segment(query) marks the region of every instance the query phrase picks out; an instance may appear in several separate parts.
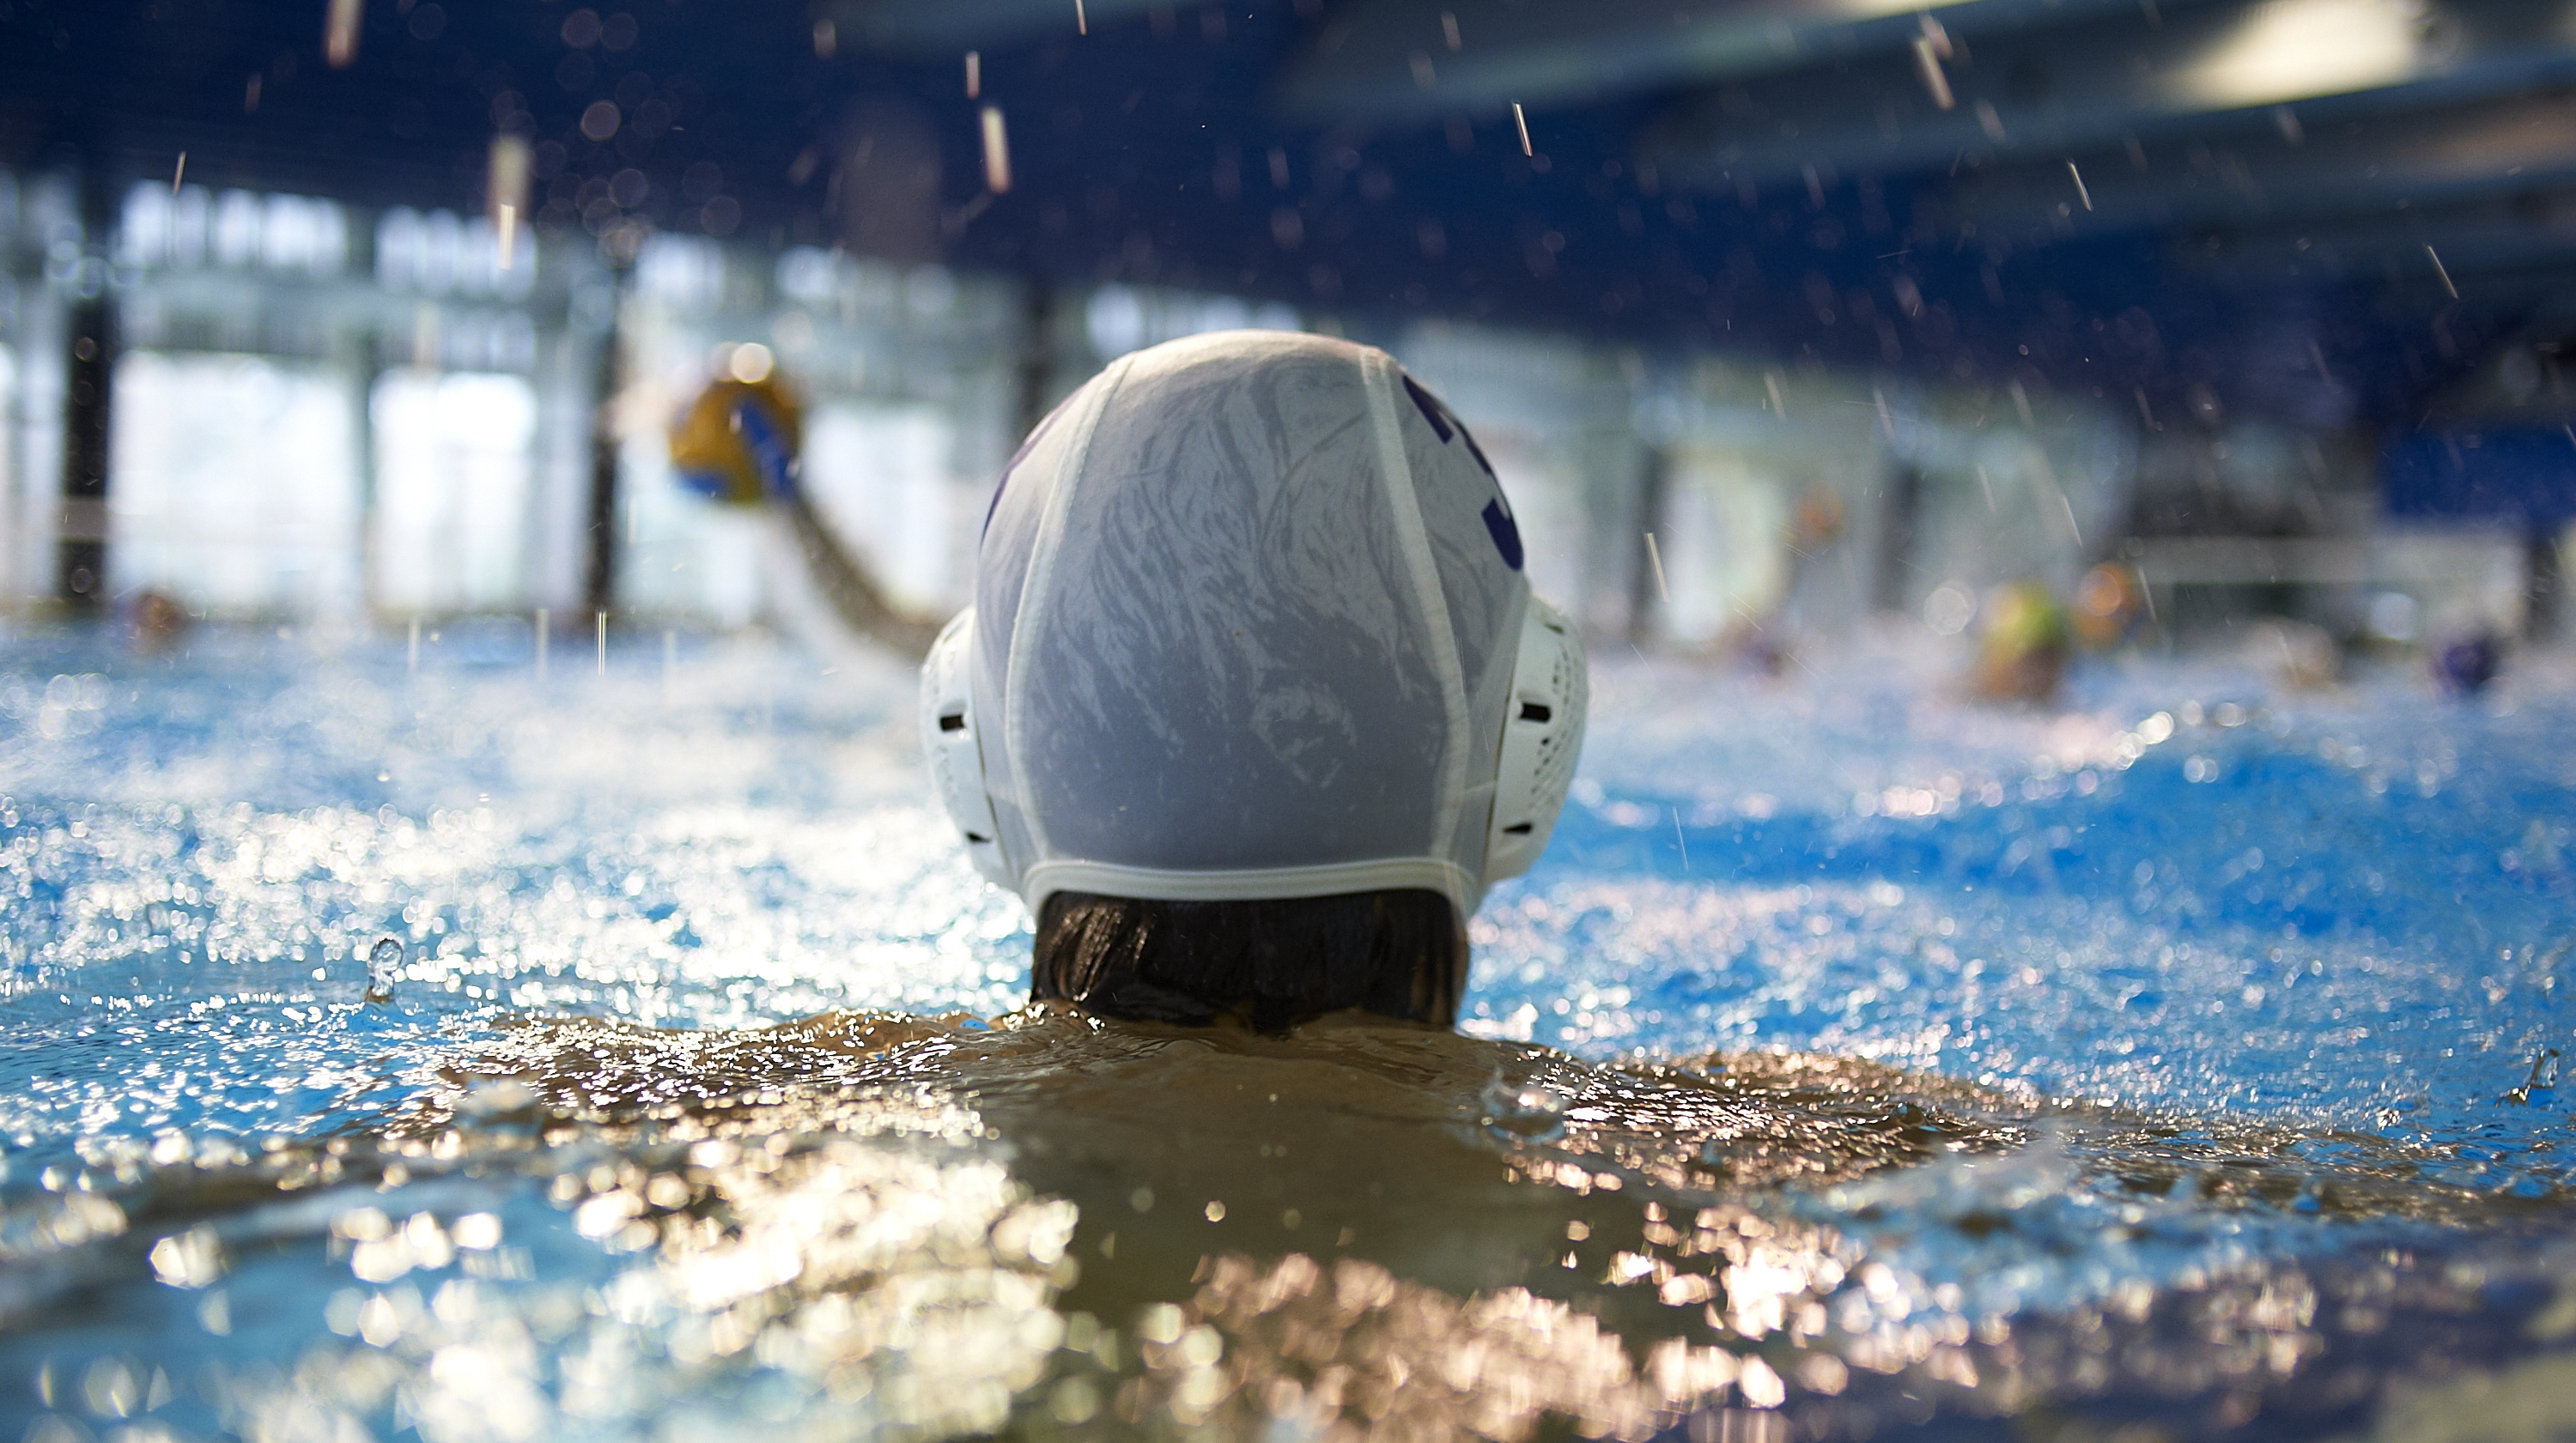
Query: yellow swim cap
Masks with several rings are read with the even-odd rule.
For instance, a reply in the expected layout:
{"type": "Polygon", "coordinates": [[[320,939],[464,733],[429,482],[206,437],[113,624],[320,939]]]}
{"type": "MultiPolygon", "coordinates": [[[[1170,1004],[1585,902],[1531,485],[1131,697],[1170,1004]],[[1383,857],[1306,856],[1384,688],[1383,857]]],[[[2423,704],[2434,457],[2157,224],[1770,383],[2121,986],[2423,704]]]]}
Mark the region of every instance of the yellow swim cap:
{"type": "Polygon", "coordinates": [[[1988,621],[1980,638],[1975,683],[1979,693],[1994,700],[2044,701],[2053,694],[2069,659],[2070,626],[2064,609],[2042,583],[2025,580],[2003,588],[1988,605],[1988,621]]]}

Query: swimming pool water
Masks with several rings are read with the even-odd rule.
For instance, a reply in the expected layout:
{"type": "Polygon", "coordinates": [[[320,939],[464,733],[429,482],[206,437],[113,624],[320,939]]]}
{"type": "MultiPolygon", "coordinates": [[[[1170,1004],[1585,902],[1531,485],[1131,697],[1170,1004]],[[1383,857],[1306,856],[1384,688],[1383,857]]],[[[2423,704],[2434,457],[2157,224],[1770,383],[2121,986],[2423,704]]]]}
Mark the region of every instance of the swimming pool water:
{"type": "MultiPolygon", "coordinates": [[[[175,655],[136,655],[109,633],[19,631],[0,645],[0,1437],[646,1436],[743,1430],[916,1435],[1114,1425],[1124,1415],[1084,1397],[1050,1287],[1048,1194],[1015,1193],[1013,1154],[947,1101],[908,1103],[851,1135],[946,1139],[934,1154],[829,1141],[802,1182],[704,1185],[742,1216],[825,1196],[912,1198],[927,1229],[895,1252],[939,1267],[868,1266],[818,1294],[863,1310],[975,1254],[983,1335],[879,1349],[864,1408],[794,1359],[714,1349],[632,1255],[660,1247],[664,1277],[687,1277],[675,1231],[626,1244],[579,1200],[645,1196],[672,1138],[607,1130],[529,1150],[523,1097],[473,1063],[541,1018],[735,1030],[846,1008],[995,1017],[1025,996],[1025,917],[971,875],[926,793],[907,670],[895,661],[824,664],[758,638],[628,643],[533,670],[523,628],[433,633],[413,665],[401,640],[208,631],[175,655]],[[459,1121],[447,1156],[386,1149],[429,1098],[459,1121]],[[389,1002],[368,1003],[367,947],[387,933],[407,944],[389,1002]]],[[[2300,1429],[2405,1429],[2444,1371],[2424,1361],[2436,1335],[2507,1397],[2550,1396],[2576,1319],[2568,1125],[2554,1087],[2576,942],[2576,672],[2538,656],[2476,704],[2437,701],[2401,666],[2316,694],[2225,659],[2096,661],[2058,709],[1994,710],[1950,695],[1950,663],[1920,635],[1887,635],[1773,678],[1605,652],[1577,793],[1540,868],[1495,892],[1478,921],[1467,1033],[1560,1048],[1592,1063],[1695,1063],[1716,1051],[1807,1050],[1970,1083],[2019,1144],[1729,1194],[1837,1271],[1795,1283],[1837,1310],[1814,1330],[1854,1361],[1733,1368],[1705,1411],[1568,1413],[1582,1430],[1932,1430],[1997,1413],[2189,1434],[2288,1429],[2276,1393],[2361,1376],[2300,1429]],[[1908,1380],[1947,1368],[1942,1317],[1992,1375],[1937,1407],[1908,1380]],[[1916,1353],[1869,1404],[1867,1339],[1916,1353]]],[[[1274,1248],[1187,1304],[1238,1358],[1257,1354],[1240,1290],[1278,1286],[1274,1248]]],[[[1133,1324],[1125,1370],[1175,1378],[1165,1431],[1241,1418],[1186,1402],[1194,1362],[1146,1363],[1159,1313],[1133,1324]]],[[[1505,1151],[1558,1137],[1565,1096],[1489,1099],[1505,1151]]]]}

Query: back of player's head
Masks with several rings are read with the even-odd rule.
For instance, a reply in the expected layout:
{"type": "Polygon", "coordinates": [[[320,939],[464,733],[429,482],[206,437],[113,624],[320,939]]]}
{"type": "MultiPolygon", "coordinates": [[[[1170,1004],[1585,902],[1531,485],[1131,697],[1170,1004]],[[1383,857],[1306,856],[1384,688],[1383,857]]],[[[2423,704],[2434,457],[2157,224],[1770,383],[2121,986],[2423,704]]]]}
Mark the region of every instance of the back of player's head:
{"type": "Polygon", "coordinates": [[[1436,893],[1463,920],[1492,881],[1524,871],[1543,845],[1570,778],[1582,723],[1584,661],[1570,626],[1528,591],[1518,526],[1484,456],[1460,422],[1382,352],[1341,341],[1287,333],[1233,332],[1181,340],[1123,358],[1071,396],[1033,432],[1006,472],[980,542],[973,609],[951,624],[925,670],[924,725],[935,773],[980,869],[1042,914],[1055,893],[1172,902],[1242,902],[1407,891],[1436,893]]]}

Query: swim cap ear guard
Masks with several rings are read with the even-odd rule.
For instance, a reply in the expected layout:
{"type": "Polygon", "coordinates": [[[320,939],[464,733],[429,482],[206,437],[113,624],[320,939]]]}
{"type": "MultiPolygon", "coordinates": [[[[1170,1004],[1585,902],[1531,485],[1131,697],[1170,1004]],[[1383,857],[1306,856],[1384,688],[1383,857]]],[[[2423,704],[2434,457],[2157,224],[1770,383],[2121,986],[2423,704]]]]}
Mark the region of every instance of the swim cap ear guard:
{"type": "Polygon", "coordinates": [[[1570,621],[1534,593],[1529,599],[1506,705],[1482,881],[1487,885],[1525,873],[1544,850],[1569,790],[1588,712],[1588,673],[1580,642],[1570,621]]]}
{"type": "Polygon", "coordinates": [[[1013,881],[1001,850],[993,807],[985,786],[984,769],[971,702],[971,641],[976,611],[970,606],[950,621],[937,638],[924,663],[920,706],[921,733],[936,789],[952,822],[960,830],[976,870],[995,885],[1010,887],[1013,881]]]}
{"type": "MultiPolygon", "coordinates": [[[[1485,886],[1526,873],[1544,850],[1570,787],[1588,713],[1588,669],[1576,628],[1559,610],[1533,594],[1528,598],[1503,720],[1481,883],[1485,886]]],[[[1000,887],[1011,888],[1017,881],[1003,855],[986,781],[970,687],[975,610],[970,606],[943,628],[925,661],[921,697],[921,734],[936,788],[979,873],[1000,887]]]]}

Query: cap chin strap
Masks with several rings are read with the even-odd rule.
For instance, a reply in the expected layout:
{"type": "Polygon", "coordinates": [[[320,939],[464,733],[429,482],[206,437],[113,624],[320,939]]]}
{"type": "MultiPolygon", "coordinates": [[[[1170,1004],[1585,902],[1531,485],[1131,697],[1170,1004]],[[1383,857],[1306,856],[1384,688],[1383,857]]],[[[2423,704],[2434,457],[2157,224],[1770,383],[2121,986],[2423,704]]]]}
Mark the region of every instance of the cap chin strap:
{"type": "Polygon", "coordinates": [[[1545,848],[1570,786],[1588,708],[1588,673],[1576,629],[1555,607],[1532,595],[1526,608],[1501,734],[1482,876],[1472,875],[1445,859],[1423,856],[1245,871],[1170,871],[1074,859],[1050,860],[1015,869],[1004,854],[987,785],[970,687],[974,609],[963,611],[942,630],[923,666],[920,716],[923,740],[937,790],[978,872],[994,884],[1022,895],[1034,913],[1058,890],[1163,900],[1244,900],[1332,895],[1390,889],[1427,889],[1447,895],[1462,919],[1475,911],[1488,885],[1526,872],[1545,848]]]}

